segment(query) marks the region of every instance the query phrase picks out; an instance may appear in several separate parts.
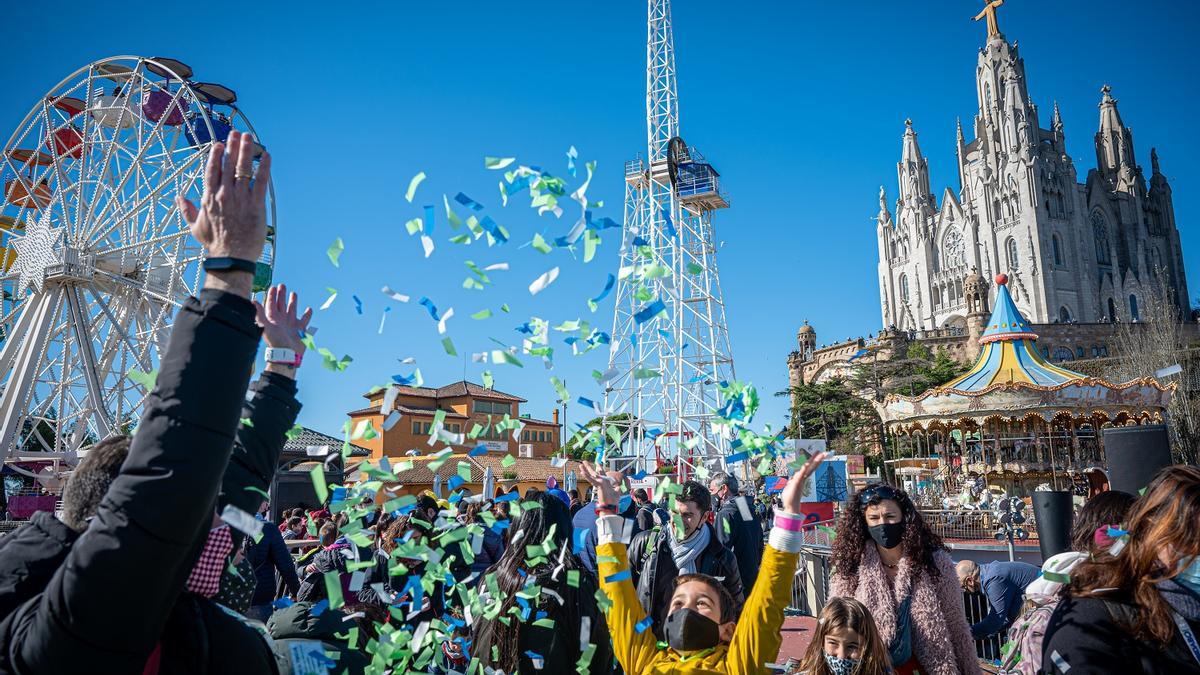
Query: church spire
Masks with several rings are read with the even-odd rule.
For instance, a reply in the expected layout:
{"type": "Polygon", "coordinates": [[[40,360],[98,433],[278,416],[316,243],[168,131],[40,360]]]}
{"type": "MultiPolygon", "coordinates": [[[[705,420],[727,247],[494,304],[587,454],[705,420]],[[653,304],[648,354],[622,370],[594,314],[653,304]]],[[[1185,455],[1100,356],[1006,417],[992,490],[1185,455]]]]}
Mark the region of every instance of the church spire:
{"type": "Polygon", "coordinates": [[[1100,113],[1100,123],[1099,130],[1095,137],[1095,144],[1097,156],[1097,166],[1101,174],[1119,191],[1132,191],[1137,182],[1137,170],[1133,146],[1132,131],[1124,125],[1117,108],[1118,100],[1111,96],[1111,87],[1106,84],[1101,89],[1102,99],[1099,105],[1100,113]]]}
{"type": "Polygon", "coordinates": [[[906,119],[903,140],[902,160],[898,165],[898,175],[900,190],[900,202],[903,207],[932,207],[933,201],[930,186],[928,163],[921,153],[911,119],[906,119]]]}
{"type": "Polygon", "coordinates": [[[966,146],[964,134],[961,122],[961,118],[956,118],[956,149],[960,187],[960,201],[962,198],[962,193],[966,185],[965,173],[966,155],[966,146]]]}

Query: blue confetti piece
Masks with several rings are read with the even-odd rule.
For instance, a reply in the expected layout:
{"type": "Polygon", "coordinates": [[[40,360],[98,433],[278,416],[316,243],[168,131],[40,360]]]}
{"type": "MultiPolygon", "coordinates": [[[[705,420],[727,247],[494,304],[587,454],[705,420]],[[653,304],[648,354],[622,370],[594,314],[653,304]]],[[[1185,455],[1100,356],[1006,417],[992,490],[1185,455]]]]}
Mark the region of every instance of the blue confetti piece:
{"type": "Polygon", "coordinates": [[[336,487],[331,489],[331,502],[335,503],[345,501],[347,492],[346,487],[336,487]]]}
{"type": "Polygon", "coordinates": [[[645,306],[634,315],[635,322],[639,325],[653,319],[659,314],[665,311],[665,305],[661,299],[657,299],[645,306]]]}
{"type": "Polygon", "coordinates": [[[465,482],[463,478],[458,475],[453,475],[449,480],[447,484],[447,488],[451,491],[455,490],[465,482]]]}
{"type": "Polygon", "coordinates": [[[747,451],[737,453],[727,456],[726,461],[727,464],[731,464],[740,462],[744,461],[749,458],[749,452],[747,451]]]}
{"type": "Polygon", "coordinates": [[[677,232],[674,227],[670,213],[667,209],[660,209],[660,214],[664,222],[667,236],[671,239],[675,239],[677,236],[677,232]]]}
{"type": "Polygon", "coordinates": [[[628,495],[624,495],[620,497],[618,507],[620,513],[624,513],[628,510],[631,503],[633,499],[628,495]]]}
{"type": "Polygon", "coordinates": [[[598,229],[606,229],[619,228],[622,226],[612,219],[608,217],[603,217],[598,221],[600,228],[598,229]]]}
{"type": "Polygon", "coordinates": [[[480,222],[480,225],[500,243],[506,243],[508,238],[494,221],[489,217],[485,216],[480,222]]]}
{"type": "Polygon", "coordinates": [[[363,304],[361,299],[356,295],[352,295],[352,299],[354,302],[356,311],[359,315],[363,315],[363,304]]]}
{"type": "Polygon", "coordinates": [[[310,612],[311,616],[316,617],[320,616],[329,606],[329,602],[328,599],[323,599],[312,606],[310,612]]]}
{"type": "Polygon", "coordinates": [[[609,295],[615,284],[616,277],[610,273],[607,276],[606,283],[602,291],[598,296],[591,298],[591,302],[595,303],[599,302],[609,295]]]}
{"type": "Polygon", "coordinates": [[[585,547],[585,541],[587,532],[584,530],[577,529],[573,531],[573,553],[578,555],[578,554],[582,553],[585,547]]]}
{"type": "Polygon", "coordinates": [[[519,498],[519,495],[515,492],[511,492],[498,496],[494,498],[493,502],[498,503],[504,502],[513,501],[519,498]]]}
{"type": "Polygon", "coordinates": [[[648,475],[646,471],[640,470],[635,474],[631,477],[635,480],[640,480],[644,478],[648,475]]]}
{"type": "Polygon", "coordinates": [[[392,380],[397,384],[402,386],[406,386],[411,384],[415,381],[416,377],[415,373],[411,376],[405,376],[397,374],[392,376],[392,380]]]}
{"type": "Polygon", "coordinates": [[[542,655],[532,651],[527,650],[524,654],[532,660],[541,660],[543,659],[542,655]]]}
{"type": "Polygon", "coordinates": [[[284,597],[276,600],[272,603],[272,607],[276,609],[282,609],[292,605],[294,603],[290,598],[284,597]]]}
{"type": "Polygon", "coordinates": [[[598,406],[591,400],[581,396],[578,399],[578,403],[584,406],[596,410],[598,406]]]}
{"type": "Polygon", "coordinates": [[[1107,536],[1114,539],[1127,535],[1128,535],[1128,531],[1119,528],[1109,527],[1106,532],[1107,536]]]}
{"type": "Polygon", "coordinates": [[[489,451],[487,445],[478,445],[468,453],[468,456],[473,457],[478,457],[487,455],[489,451]]]}
{"type": "Polygon", "coordinates": [[[431,317],[435,321],[440,321],[441,319],[436,305],[428,298],[423,296],[419,299],[418,304],[425,306],[431,317]]]}
{"type": "Polygon", "coordinates": [[[424,208],[424,220],[423,218],[424,231],[426,235],[432,235],[434,229],[435,217],[434,205],[426,205],[424,208]]]}
{"type": "Polygon", "coordinates": [[[475,211],[482,211],[484,207],[482,205],[460,191],[455,197],[455,201],[475,211]]]}
{"type": "Polygon", "coordinates": [[[635,629],[636,633],[641,634],[648,628],[653,624],[651,617],[647,616],[640,621],[635,625],[635,629]]]}
{"type": "Polygon", "coordinates": [[[626,569],[605,577],[605,583],[616,583],[625,580],[631,579],[631,570],[626,569]]]}

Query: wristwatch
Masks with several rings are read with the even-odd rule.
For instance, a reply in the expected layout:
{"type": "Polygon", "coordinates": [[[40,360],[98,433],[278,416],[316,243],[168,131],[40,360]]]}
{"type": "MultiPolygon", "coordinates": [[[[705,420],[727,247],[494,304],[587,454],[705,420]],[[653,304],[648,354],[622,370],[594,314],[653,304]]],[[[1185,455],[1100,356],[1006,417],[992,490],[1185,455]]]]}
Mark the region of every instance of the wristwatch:
{"type": "Polygon", "coordinates": [[[265,351],[265,361],[268,363],[289,366],[297,369],[301,364],[302,356],[297,354],[294,350],[286,348],[267,347],[265,351]]]}
{"type": "Polygon", "coordinates": [[[257,264],[253,261],[244,259],[229,257],[213,257],[204,259],[203,268],[207,271],[216,271],[233,270],[247,272],[253,274],[256,272],[257,264]]]}

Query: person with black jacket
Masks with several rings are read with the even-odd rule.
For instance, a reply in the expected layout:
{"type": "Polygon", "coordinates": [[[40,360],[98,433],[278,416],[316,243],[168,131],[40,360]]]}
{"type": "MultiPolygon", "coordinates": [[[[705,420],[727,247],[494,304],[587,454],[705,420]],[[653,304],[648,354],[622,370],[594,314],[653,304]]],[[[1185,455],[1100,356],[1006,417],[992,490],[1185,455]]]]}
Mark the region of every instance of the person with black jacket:
{"type": "MultiPolygon", "coordinates": [[[[190,671],[275,673],[274,655],[261,636],[241,623],[215,618],[226,613],[210,601],[177,604],[198,560],[214,540],[227,556],[231,547],[210,535],[226,469],[258,471],[254,461],[230,461],[261,328],[255,325],[255,307],[249,300],[253,278],[253,261],[261,254],[266,234],[265,197],[270,181],[270,154],[263,153],[255,177],[253,137],[233,131],[225,144],[213,143],[205,173],[205,190],[200,208],[179,197],[179,207],[193,234],[212,261],[199,298],[188,298],[177,311],[169,345],[161,359],[156,385],[149,395],[128,456],[88,528],[76,542],[43,591],[0,622],[0,673],[90,672],[100,666],[107,672],[167,672],[190,671]],[[197,657],[194,643],[196,626],[204,626],[208,650],[197,657]]],[[[240,493],[256,481],[248,481],[226,496],[231,504],[247,502],[240,493]]],[[[253,510],[254,498],[243,511],[253,510]]]]}
{"type": "Polygon", "coordinates": [[[748,497],[739,494],[739,482],[732,474],[718,471],[710,476],[709,490],[719,501],[714,526],[718,540],[733,552],[736,557],[744,588],[753,588],[764,549],[763,529],[757,518],[753,504],[748,497]]]}
{"type": "Polygon", "coordinates": [[[262,539],[247,546],[246,557],[253,570],[256,583],[255,589],[247,615],[254,619],[265,623],[272,611],[272,603],[275,599],[277,586],[276,571],[290,595],[295,596],[299,589],[299,580],[294,561],[284,541],[283,535],[271,521],[259,521],[263,523],[262,532],[262,539]]]}
{"type": "Polygon", "coordinates": [[[674,586],[674,579],[681,574],[705,574],[719,579],[733,601],[735,619],[740,613],[745,597],[737,560],[733,553],[719,541],[711,525],[706,522],[711,508],[711,495],[705,487],[696,481],[687,481],[681,485],[681,492],[675,496],[672,522],[657,531],[640,532],[633,537],[628,548],[632,578],[644,610],[651,619],[654,633],[660,640],[664,637],[663,627],[674,586]]]}
{"type": "Polygon", "coordinates": [[[607,675],[612,669],[613,653],[605,615],[599,608],[596,598],[598,580],[572,551],[572,532],[569,508],[561,499],[544,492],[524,501],[521,513],[511,528],[513,540],[497,562],[487,572],[471,610],[474,617],[471,655],[485,667],[509,673],[566,673],[579,671],[577,664],[583,659],[590,674],[607,675]],[[539,547],[541,553],[530,555],[529,547],[539,547]]]}
{"type": "Polygon", "coordinates": [[[650,502],[648,493],[645,488],[636,488],[630,493],[636,509],[635,522],[636,520],[637,531],[644,531],[653,529],[655,525],[654,520],[654,505],[650,502]]]}
{"type": "Polygon", "coordinates": [[[1040,671],[1051,675],[1085,675],[1095,673],[1151,674],[1166,673],[1177,674],[1200,673],[1200,646],[1196,637],[1200,632],[1200,528],[1200,467],[1178,465],[1162,469],[1130,511],[1126,536],[1118,535],[1123,547],[1119,553],[1082,561],[1070,571],[1069,595],[1060,601],[1045,630],[1040,671]]]}

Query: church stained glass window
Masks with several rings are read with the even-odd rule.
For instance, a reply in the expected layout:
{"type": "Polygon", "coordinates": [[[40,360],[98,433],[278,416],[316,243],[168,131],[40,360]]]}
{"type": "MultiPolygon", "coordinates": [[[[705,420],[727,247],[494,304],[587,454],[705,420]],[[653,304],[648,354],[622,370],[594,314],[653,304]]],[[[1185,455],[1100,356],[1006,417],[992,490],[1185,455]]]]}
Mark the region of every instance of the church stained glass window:
{"type": "Polygon", "coordinates": [[[1009,238],[1006,242],[1007,263],[1010,270],[1017,270],[1019,266],[1018,245],[1014,238],[1009,238]]]}
{"type": "Polygon", "coordinates": [[[965,266],[965,246],[961,231],[955,228],[951,228],[947,233],[943,244],[944,252],[942,260],[947,269],[954,269],[965,266]]]}
{"type": "Polygon", "coordinates": [[[909,299],[909,288],[907,275],[901,275],[900,280],[900,287],[901,297],[904,302],[907,302],[909,299]]]}
{"type": "Polygon", "coordinates": [[[1093,211],[1091,218],[1095,242],[1096,252],[1096,256],[1098,264],[1111,265],[1111,260],[1107,223],[1103,214],[1098,211],[1093,211]]]}

